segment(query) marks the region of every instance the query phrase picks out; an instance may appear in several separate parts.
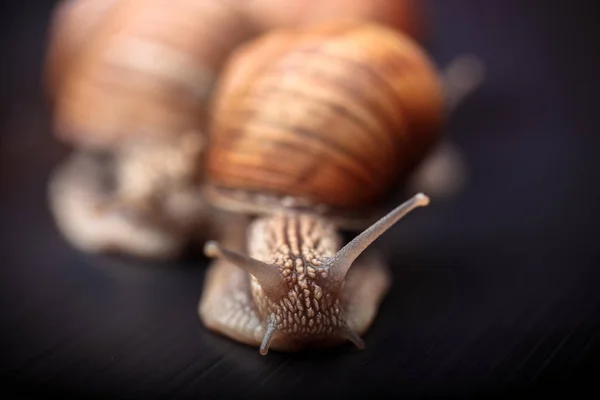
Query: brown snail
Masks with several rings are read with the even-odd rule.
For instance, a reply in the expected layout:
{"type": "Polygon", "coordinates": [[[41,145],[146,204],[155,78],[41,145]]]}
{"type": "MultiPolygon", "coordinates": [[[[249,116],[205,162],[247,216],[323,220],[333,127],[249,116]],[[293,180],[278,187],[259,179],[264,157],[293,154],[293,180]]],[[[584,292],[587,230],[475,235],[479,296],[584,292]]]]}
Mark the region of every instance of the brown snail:
{"type": "Polygon", "coordinates": [[[207,206],[198,191],[203,175],[204,136],[207,108],[214,84],[227,57],[235,48],[264,31],[284,27],[306,26],[335,18],[377,20],[416,36],[422,34],[416,27],[418,9],[413,0],[368,2],[360,0],[350,8],[336,0],[328,0],[309,5],[294,0],[249,2],[197,0],[70,0],[59,3],[52,25],[46,71],[46,82],[54,107],[54,129],[56,137],[75,148],[74,155],[53,174],[50,186],[50,200],[53,213],[60,229],[71,243],[82,250],[96,252],[117,251],[145,257],[164,258],[176,256],[193,231],[210,229],[207,206]]]}
{"type": "Polygon", "coordinates": [[[294,351],[306,348],[337,345],[349,341],[362,348],[364,343],[361,337],[369,328],[390,285],[390,276],[385,264],[368,245],[414,208],[427,205],[430,199],[420,192],[384,216],[343,247],[338,231],[344,222],[380,201],[393,182],[404,179],[416,168],[439,140],[446,111],[444,82],[426,52],[407,35],[380,25],[365,23],[340,23],[289,31],[272,32],[236,50],[228,62],[217,87],[207,150],[207,194],[213,205],[231,212],[230,230],[220,242],[208,241],[205,247],[206,256],[216,258],[208,271],[198,309],[200,318],[208,328],[240,342],[258,346],[263,356],[270,349],[294,351]]]}
{"type": "Polygon", "coordinates": [[[54,134],[63,141],[74,147],[74,153],[53,175],[50,184],[50,203],[59,228],[71,243],[82,250],[94,252],[121,252],[143,257],[163,258],[176,256],[198,224],[207,227],[206,208],[199,193],[204,147],[204,129],[208,100],[221,66],[234,48],[255,35],[254,29],[232,3],[206,0],[124,0],[118,1],[80,0],[60,4],[53,22],[46,68],[46,80],[54,109],[54,134]]]}

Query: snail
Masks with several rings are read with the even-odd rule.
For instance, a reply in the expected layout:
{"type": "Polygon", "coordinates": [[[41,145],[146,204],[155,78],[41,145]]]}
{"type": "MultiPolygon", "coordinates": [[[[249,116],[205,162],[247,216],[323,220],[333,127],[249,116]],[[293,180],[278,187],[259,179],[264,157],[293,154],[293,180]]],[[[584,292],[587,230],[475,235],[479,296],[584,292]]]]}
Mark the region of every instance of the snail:
{"type": "Polygon", "coordinates": [[[380,202],[393,184],[409,176],[439,141],[446,111],[445,81],[424,49],[405,33],[374,23],[357,21],[270,32],[236,49],[227,61],[213,97],[212,116],[207,141],[205,194],[211,205],[230,214],[226,233],[221,240],[209,240],[204,247],[206,256],[214,259],[209,267],[197,311],[206,328],[237,341],[258,347],[263,356],[270,350],[289,351],[334,346],[349,342],[364,349],[363,335],[368,331],[390,286],[391,275],[381,256],[368,246],[413,209],[429,205],[429,197],[421,192],[391,210],[342,247],[341,230],[361,221],[360,215],[380,202]]]}
{"type": "Polygon", "coordinates": [[[419,9],[412,0],[369,2],[362,0],[350,8],[336,0],[321,1],[308,6],[296,1],[255,1],[249,2],[197,0],[70,0],[59,3],[53,20],[45,72],[46,85],[54,108],[54,133],[58,139],[74,148],[74,152],[52,175],[49,187],[50,206],[60,230],[75,247],[88,252],[119,252],[147,258],[171,258],[177,256],[194,232],[213,231],[219,227],[199,190],[202,182],[208,104],[221,68],[233,50],[247,41],[271,29],[305,26],[336,18],[377,20],[408,32],[416,37],[422,33],[415,28],[419,9]]]}
{"type": "Polygon", "coordinates": [[[119,252],[141,257],[159,259],[174,257],[179,254],[193,233],[210,228],[209,213],[199,191],[205,142],[204,131],[208,100],[221,66],[234,48],[257,33],[232,3],[206,0],[123,0],[119,1],[80,0],[60,3],[53,20],[46,64],[46,82],[53,108],[53,131],[58,139],[74,148],[72,155],[53,172],[49,185],[49,202],[58,227],[72,245],[87,252],[119,252]]]}

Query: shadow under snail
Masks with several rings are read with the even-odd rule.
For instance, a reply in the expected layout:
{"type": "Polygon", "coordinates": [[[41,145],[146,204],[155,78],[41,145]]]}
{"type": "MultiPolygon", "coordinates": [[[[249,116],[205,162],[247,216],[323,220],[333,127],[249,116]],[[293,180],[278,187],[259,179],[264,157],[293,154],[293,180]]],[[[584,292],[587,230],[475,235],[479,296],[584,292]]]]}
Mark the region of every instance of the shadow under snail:
{"type": "Polygon", "coordinates": [[[209,268],[198,308],[200,318],[209,329],[235,340],[258,347],[263,356],[270,350],[289,351],[338,345],[350,342],[363,349],[363,337],[372,323],[392,281],[386,263],[369,245],[409,212],[430,202],[425,194],[417,193],[342,246],[341,227],[350,226],[382,199],[394,182],[405,180],[440,140],[441,128],[453,98],[447,96],[444,80],[422,48],[406,35],[379,25],[367,23],[339,23],[288,31],[274,31],[236,50],[226,65],[215,94],[208,140],[205,192],[212,205],[227,212],[222,238],[205,243],[205,254],[214,259],[209,268]]]}

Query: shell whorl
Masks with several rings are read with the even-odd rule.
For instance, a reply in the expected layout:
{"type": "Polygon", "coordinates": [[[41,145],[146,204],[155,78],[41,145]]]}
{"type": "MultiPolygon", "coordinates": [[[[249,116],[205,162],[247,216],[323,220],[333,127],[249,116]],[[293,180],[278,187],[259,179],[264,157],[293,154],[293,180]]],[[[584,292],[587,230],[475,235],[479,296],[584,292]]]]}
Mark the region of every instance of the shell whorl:
{"type": "Polygon", "coordinates": [[[269,34],[236,53],[230,61],[216,94],[208,158],[208,173],[212,184],[226,188],[299,197],[340,208],[358,208],[378,200],[388,189],[394,179],[410,170],[436,138],[443,114],[441,85],[433,65],[413,40],[398,32],[372,24],[349,23],[293,32],[285,31],[269,34]]]}
{"type": "MultiPolygon", "coordinates": [[[[116,3],[94,26],[86,31],[85,45],[57,54],[53,47],[49,55],[50,74],[61,81],[54,82],[53,95],[56,99],[55,127],[59,138],[77,145],[98,148],[112,148],[126,140],[134,141],[140,138],[167,138],[188,132],[204,129],[208,100],[221,67],[232,49],[253,35],[254,31],[244,23],[241,15],[227,3],[214,2],[207,0],[179,0],[174,7],[164,0],[129,0],[116,3]],[[227,30],[227,36],[218,33],[227,30]]],[[[79,24],[95,22],[82,10],[76,15],[83,19],[79,24]]]]}

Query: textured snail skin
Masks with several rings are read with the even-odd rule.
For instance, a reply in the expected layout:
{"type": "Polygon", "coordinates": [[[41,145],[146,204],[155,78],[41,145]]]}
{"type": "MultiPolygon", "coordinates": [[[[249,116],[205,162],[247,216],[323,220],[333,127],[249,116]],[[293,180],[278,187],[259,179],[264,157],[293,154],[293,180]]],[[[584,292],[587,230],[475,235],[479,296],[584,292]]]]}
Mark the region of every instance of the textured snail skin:
{"type": "Polygon", "coordinates": [[[366,347],[361,337],[370,327],[389,288],[391,280],[386,264],[368,247],[381,235],[412,210],[429,204],[429,197],[419,193],[397,207],[342,247],[336,225],[325,218],[309,213],[292,210],[278,211],[250,222],[241,219],[229,225],[231,229],[224,237],[225,248],[212,240],[205,245],[205,255],[216,259],[208,271],[198,309],[200,318],[209,329],[244,343],[260,346],[260,354],[266,355],[270,348],[282,351],[297,351],[309,348],[320,348],[334,346],[350,341],[360,349],[366,347]]]}
{"type": "Polygon", "coordinates": [[[389,189],[392,182],[409,174],[437,140],[444,117],[442,84],[431,61],[416,43],[406,35],[377,25],[348,23],[331,25],[299,31],[285,31],[269,34],[237,50],[226,67],[216,93],[207,164],[209,182],[217,187],[257,193],[270,193],[297,197],[339,208],[358,209],[375,202],[389,189]]]}
{"type": "Polygon", "coordinates": [[[348,341],[348,334],[364,335],[372,323],[378,308],[390,285],[389,270],[373,253],[356,261],[347,277],[343,290],[337,287],[330,289],[322,283],[327,270],[320,268],[320,262],[334,255],[339,250],[341,242],[334,225],[321,218],[308,214],[282,213],[275,216],[257,219],[250,227],[249,255],[259,260],[274,264],[284,278],[282,292],[276,300],[266,294],[259,282],[237,266],[218,259],[209,271],[205,282],[203,298],[199,306],[200,316],[210,329],[224,334],[246,344],[259,347],[268,328],[268,317],[273,315],[277,332],[270,345],[270,349],[282,351],[297,351],[309,348],[320,348],[339,345],[348,341]]]}
{"type": "Polygon", "coordinates": [[[103,202],[110,202],[110,191],[101,186],[102,175],[106,172],[102,165],[92,158],[80,153],[74,153],[72,158],[54,171],[49,190],[49,200],[56,222],[62,233],[72,246],[80,250],[93,253],[126,253],[143,258],[172,257],[180,250],[182,238],[171,229],[165,229],[153,224],[151,218],[144,218],[142,214],[134,215],[131,207],[126,210],[103,208],[103,202]],[[99,179],[89,179],[95,177],[99,179]]]}

